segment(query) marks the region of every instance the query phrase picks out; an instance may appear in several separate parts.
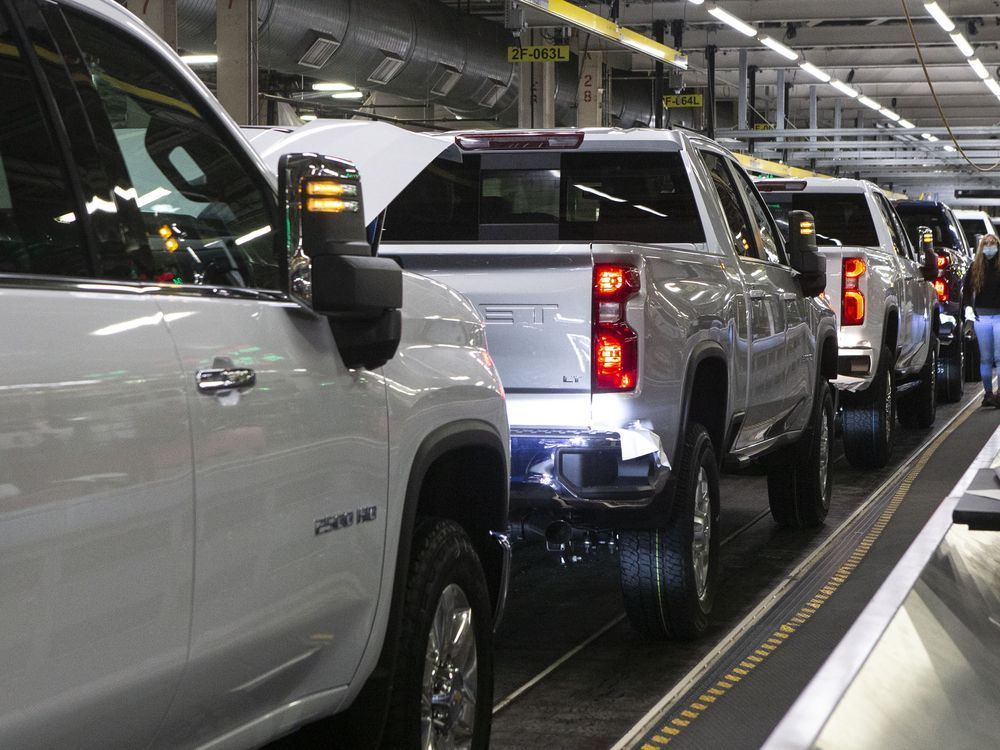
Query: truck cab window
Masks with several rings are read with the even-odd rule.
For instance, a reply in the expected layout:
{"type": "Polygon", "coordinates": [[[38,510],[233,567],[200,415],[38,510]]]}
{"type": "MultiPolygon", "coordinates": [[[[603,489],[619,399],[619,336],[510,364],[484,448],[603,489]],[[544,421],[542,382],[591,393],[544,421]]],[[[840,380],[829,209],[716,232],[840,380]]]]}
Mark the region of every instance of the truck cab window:
{"type": "Polygon", "coordinates": [[[278,290],[282,288],[275,242],[275,221],[263,191],[181,89],[143,49],[86,16],[65,12],[125,160],[145,230],[147,244],[121,272],[126,279],[168,284],[189,284],[278,290]]]}
{"type": "Polygon", "coordinates": [[[0,97],[0,273],[35,274],[75,277],[91,276],[91,267],[81,223],[76,221],[76,204],[69,190],[69,178],[25,63],[6,19],[0,8],[0,86],[5,94],[0,97]]]}
{"type": "Polygon", "coordinates": [[[726,160],[723,156],[707,151],[700,151],[701,156],[711,178],[711,183],[719,200],[736,250],[739,255],[752,258],[761,258],[753,225],[741,201],[739,190],[726,166],[726,160]]]}

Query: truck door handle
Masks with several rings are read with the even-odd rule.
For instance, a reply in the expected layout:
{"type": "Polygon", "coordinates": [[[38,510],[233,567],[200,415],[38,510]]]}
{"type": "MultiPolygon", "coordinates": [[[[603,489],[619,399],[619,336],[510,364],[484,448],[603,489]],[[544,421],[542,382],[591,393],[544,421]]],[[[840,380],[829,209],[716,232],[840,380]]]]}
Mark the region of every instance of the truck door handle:
{"type": "Polygon", "coordinates": [[[763,299],[767,297],[767,293],[765,291],[757,289],[750,289],[749,295],[752,300],[758,300],[763,299]]]}
{"type": "Polygon", "coordinates": [[[235,389],[251,388],[256,382],[256,375],[254,369],[246,368],[230,367],[228,368],[215,368],[196,371],[196,381],[199,391],[203,393],[210,393],[235,389]]]}
{"type": "Polygon", "coordinates": [[[798,293],[792,292],[786,292],[781,294],[783,301],[797,301],[799,297],[798,293]]]}

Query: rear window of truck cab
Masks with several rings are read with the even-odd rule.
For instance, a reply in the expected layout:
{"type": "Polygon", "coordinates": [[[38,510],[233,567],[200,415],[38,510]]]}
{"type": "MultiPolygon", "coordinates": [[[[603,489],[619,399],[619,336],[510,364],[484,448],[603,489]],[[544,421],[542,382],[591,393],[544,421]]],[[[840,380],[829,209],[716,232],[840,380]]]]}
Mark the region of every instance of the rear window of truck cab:
{"type": "Polygon", "coordinates": [[[766,202],[787,240],[789,211],[804,210],[812,214],[815,220],[817,242],[819,246],[837,247],[842,246],[875,247],[880,244],[869,206],[863,193],[819,193],[768,191],[763,193],[766,202]]]}
{"type": "Polygon", "coordinates": [[[679,153],[634,153],[540,152],[466,155],[459,161],[440,157],[427,168],[387,208],[383,242],[567,241],[596,242],[691,243],[706,241],[692,189],[679,153]]]}
{"type": "Polygon", "coordinates": [[[931,229],[934,236],[934,247],[947,247],[960,252],[966,252],[965,244],[960,234],[961,229],[955,225],[948,214],[943,209],[933,206],[916,206],[898,202],[895,207],[906,228],[908,235],[911,239],[918,237],[918,228],[927,227],[931,229]]]}

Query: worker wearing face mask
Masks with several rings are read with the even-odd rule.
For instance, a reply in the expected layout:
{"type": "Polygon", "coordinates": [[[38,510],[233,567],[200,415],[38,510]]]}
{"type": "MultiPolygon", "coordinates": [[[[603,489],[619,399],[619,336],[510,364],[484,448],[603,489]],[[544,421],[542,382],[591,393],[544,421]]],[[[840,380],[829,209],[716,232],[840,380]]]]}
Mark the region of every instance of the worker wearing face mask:
{"type": "Polygon", "coordinates": [[[963,297],[967,319],[973,320],[980,353],[980,373],[984,388],[983,406],[992,406],[1000,408],[1000,400],[994,395],[992,382],[994,365],[1000,370],[1000,259],[998,255],[1000,243],[996,235],[988,234],[980,239],[973,263],[965,279],[963,297]]]}

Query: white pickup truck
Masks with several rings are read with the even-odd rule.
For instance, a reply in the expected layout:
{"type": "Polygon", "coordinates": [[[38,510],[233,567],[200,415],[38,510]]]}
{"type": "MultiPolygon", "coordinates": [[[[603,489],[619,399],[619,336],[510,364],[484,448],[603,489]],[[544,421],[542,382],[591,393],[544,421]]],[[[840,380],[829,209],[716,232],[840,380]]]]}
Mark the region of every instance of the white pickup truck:
{"type": "Polygon", "coordinates": [[[761,180],[756,183],[776,218],[784,226],[790,211],[804,210],[814,214],[820,251],[827,257],[828,279],[826,297],[839,316],[839,364],[835,386],[842,391],[844,449],[849,462],[856,467],[883,467],[891,458],[897,414],[902,425],[926,427],[935,421],[938,342],[937,297],[931,282],[938,277],[937,258],[932,252],[918,254],[888,196],[871,182],[848,179],[811,178],[791,180],[761,180]]]}
{"type": "Polygon", "coordinates": [[[292,152],[268,170],[193,72],[133,15],[112,0],[0,2],[0,238],[0,414],[0,747],[24,750],[63,748],[256,748],[310,721],[336,716],[318,728],[343,747],[417,747],[487,747],[492,704],[492,630],[505,593],[509,438],[502,388],[486,348],[483,319],[465,299],[438,282],[403,272],[390,260],[375,257],[362,220],[366,198],[355,166],[337,159],[292,152]]]}
{"type": "MultiPolygon", "coordinates": [[[[692,638],[705,628],[717,586],[720,501],[718,479],[720,463],[760,461],[767,466],[770,507],[778,523],[795,526],[821,524],[830,504],[834,402],[827,380],[836,376],[836,321],[820,294],[825,284],[824,262],[816,247],[809,215],[793,214],[794,233],[786,245],[749,177],[727,151],[708,139],[678,132],[587,129],[571,131],[457,133],[424,138],[437,149],[424,155],[419,174],[372,224],[384,221],[381,250],[412,270],[446,283],[470,299],[486,320],[490,349],[504,383],[512,436],[512,521],[543,531],[555,548],[569,543],[573,534],[618,534],[625,609],[634,627],[653,637],[692,638]]],[[[363,168],[381,154],[398,183],[409,183],[415,150],[395,148],[374,132],[366,149],[348,152],[363,168]]],[[[316,122],[285,137],[296,148],[336,152],[335,135],[346,126],[316,122]]],[[[272,153],[271,133],[253,141],[263,154],[272,153]]]]}

